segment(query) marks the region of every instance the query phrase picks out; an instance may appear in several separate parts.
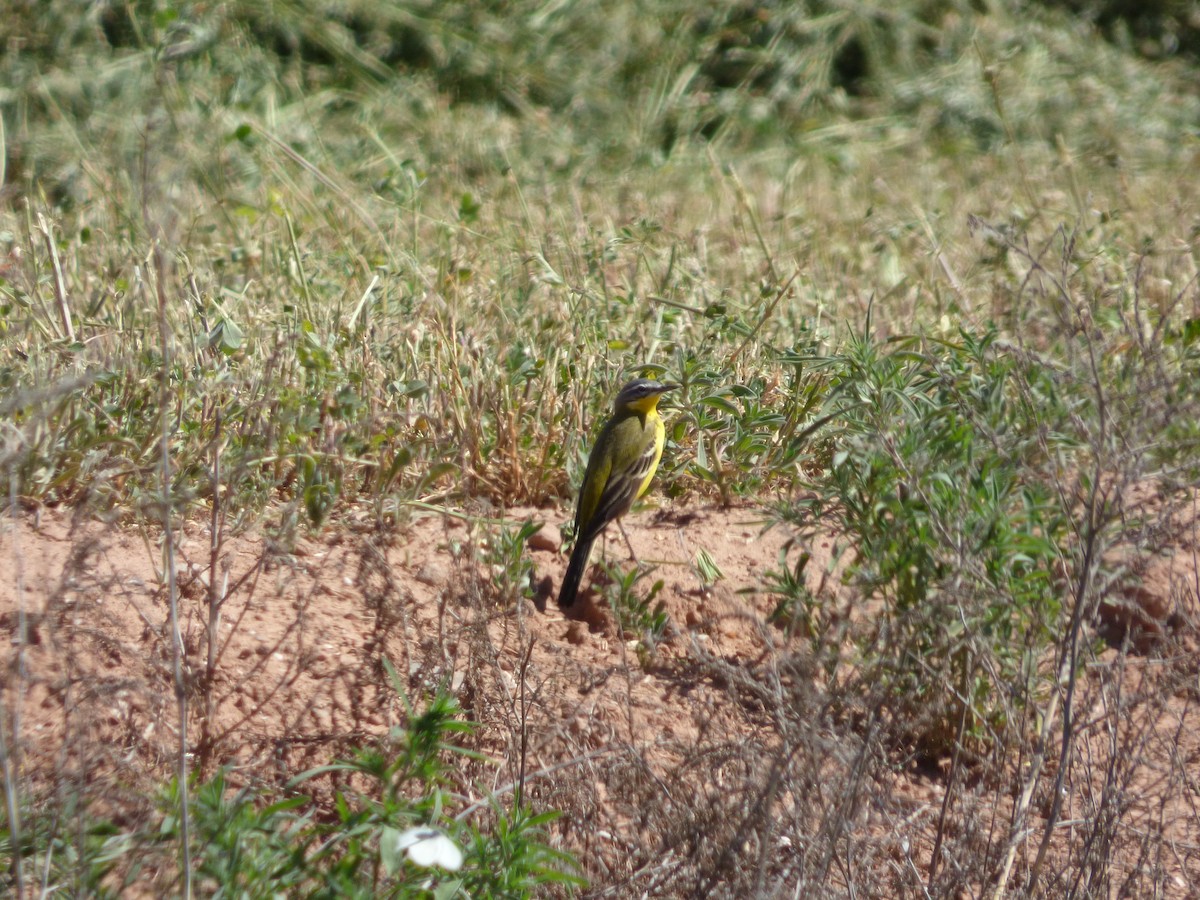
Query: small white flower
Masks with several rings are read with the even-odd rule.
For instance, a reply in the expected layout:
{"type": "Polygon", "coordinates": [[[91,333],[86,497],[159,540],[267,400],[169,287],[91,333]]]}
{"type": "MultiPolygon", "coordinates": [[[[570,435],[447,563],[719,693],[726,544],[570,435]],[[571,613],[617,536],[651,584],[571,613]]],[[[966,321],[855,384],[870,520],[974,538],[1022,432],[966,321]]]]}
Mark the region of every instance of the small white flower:
{"type": "Polygon", "coordinates": [[[422,867],[438,866],[449,871],[456,871],[461,868],[463,861],[463,853],[455,842],[438,829],[424,826],[408,829],[396,835],[396,850],[405,852],[408,858],[415,864],[422,867]]]}

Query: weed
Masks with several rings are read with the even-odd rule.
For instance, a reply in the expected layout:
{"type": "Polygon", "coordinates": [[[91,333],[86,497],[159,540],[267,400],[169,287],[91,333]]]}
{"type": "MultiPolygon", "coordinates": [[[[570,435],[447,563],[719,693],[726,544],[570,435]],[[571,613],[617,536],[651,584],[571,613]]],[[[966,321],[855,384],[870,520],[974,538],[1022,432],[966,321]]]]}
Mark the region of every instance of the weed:
{"type": "Polygon", "coordinates": [[[533,590],[531,583],[534,567],[533,561],[528,557],[527,540],[542,529],[542,524],[527,519],[519,527],[511,528],[502,524],[492,530],[484,548],[484,561],[489,568],[496,595],[500,602],[506,604],[513,602],[519,598],[532,596],[533,590]]]}
{"type": "Polygon", "coordinates": [[[637,639],[639,658],[645,663],[654,657],[655,649],[666,633],[669,623],[665,603],[661,600],[654,602],[664,585],[661,579],[652,583],[646,596],[639,596],[638,584],[653,575],[653,569],[644,569],[640,564],[625,572],[612,565],[607,568],[609,583],[604,593],[616,618],[618,630],[623,639],[637,639]]]}
{"type": "Polygon", "coordinates": [[[698,575],[702,590],[708,590],[726,576],[708,551],[701,547],[696,553],[695,570],[698,575]]]}
{"type": "MultiPolygon", "coordinates": [[[[994,336],[962,334],[960,342],[902,340],[886,351],[867,338],[856,340],[838,362],[827,402],[841,409],[830,468],[785,516],[801,526],[801,537],[818,528],[845,536],[846,580],[881,609],[874,625],[859,635],[859,662],[869,674],[863,684],[884,685],[897,703],[898,721],[927,723],[919,741],[942,751],[951,745],[965,705],[970,738],[994,741],[1025,701],[1042,694],[1046,685],[1028,684],[1013,692],[1009,687],[1033,676],[1027,661],[1047,651],[1062,625],[1062,607],[1053,573],[1069,539],[1069,511],[1062,509],[1045,479],[1070,443],[1052,436],[1064,433],[1069,407],[1026,403],[1030,383],[1044,383],[1045,372],[1021,369],[1009,358],[994,351],[994,336]]],[[[820,603],[804,589],[804,556],[778,580],[789,616],[799,615],[812,630],[820,603]]]]}
{"type": "Polygon", "coordinates": [[[574,857],[548,846],[544,827],[559,817],[554,811],[537,814],[523,807],[508,813],[493,802],[494,826],[485,834],[473,825],[464,837],[469,839],[468,850],[469,872],[462,882],[463,888],[473,896],[479,895],[500,897],[523,896],[558,885],[570,888],[586,886],[586,881],[575,874],[579,867],[574,857]]]}

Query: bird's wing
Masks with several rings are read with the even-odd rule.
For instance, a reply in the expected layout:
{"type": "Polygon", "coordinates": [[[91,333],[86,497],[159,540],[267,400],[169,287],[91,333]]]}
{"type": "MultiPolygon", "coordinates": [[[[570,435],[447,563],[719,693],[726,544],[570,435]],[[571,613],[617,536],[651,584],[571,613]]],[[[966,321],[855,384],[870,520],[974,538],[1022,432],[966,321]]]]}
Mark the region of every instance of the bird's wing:
{"type": "Polygon", "coordinates": [[[600,506],[613,462],[611,454],[604,449],[612,438],[607,427],[601,433],[590,455],[582,484],[576,510],[575,531],[577,540],[594,520],[596,511],[600,506]]]}
{"type": "MultiPolygon", "coordinates": [[[[643,485],[653,469],[659,453],[655,440],[646,441],[643,433],[629,439],[617,442],[617,446],[623,446],[636,450],[640,448],[641,452],[627,457],[619,455],[614,458],[594,513],[587,521],[587,528],[593,535],[597,534],[611,521],[627,512],[639,494],[643,485]]],[[[635,418],[624,423],[639,432],[644,430],[635,418]]]]}

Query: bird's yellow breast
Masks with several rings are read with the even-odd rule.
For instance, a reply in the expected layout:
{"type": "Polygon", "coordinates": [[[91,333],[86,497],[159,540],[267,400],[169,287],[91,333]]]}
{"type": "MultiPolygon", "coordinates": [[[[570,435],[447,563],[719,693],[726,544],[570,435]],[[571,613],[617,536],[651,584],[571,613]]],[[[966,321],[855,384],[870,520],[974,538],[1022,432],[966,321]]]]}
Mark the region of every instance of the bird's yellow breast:
{"type": "Polygon", "coordinates": [[[654,446],[653,459],[648,471],[637,492],[636,497],[640,498],[649,489],[661,458],[665,440],[665,428],[661,417],[654,415],[652,424],[654,429],[654,446]]]}

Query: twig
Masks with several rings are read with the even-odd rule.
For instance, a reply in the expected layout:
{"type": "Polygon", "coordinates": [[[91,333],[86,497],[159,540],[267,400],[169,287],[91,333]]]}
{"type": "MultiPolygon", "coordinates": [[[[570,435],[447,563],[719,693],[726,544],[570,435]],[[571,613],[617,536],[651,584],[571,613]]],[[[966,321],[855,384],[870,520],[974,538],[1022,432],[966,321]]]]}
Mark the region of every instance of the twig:
{"type": "Polygon", "coordinates": [[[162,361],[159,385],[161,509],[163,524],[163,566],[166,579],[172,647],[172,662],[174,689],[179,723],[176,771],[178,786],[183,900],[191,900],[193,893],[193,878],[190,845],[190,820],[188,750],[188,705],[184,674],[184,649],[180,626],[173,525],[172,521],[170,443],[173,428],[170,409],[171,353],[172,343],[168,318],[166,287],[167,265],[162,245],[162,230],[150,217],[148,196],[149,174],[149,149],[143,146],[142,159],[142,220],[152,239],[153,278],[157,303],[162,361]]]}
{"type": "Polygon", "coordinates": [[[459,822],[463,821],[474,812],[485,806],[492,800],[502,794],[521,789],[529,783],[553,774],[564,769],[572,768],[590,760],[602,757],[618,752],[618,748],[605,747],[544,768],[532,773],[524,774],[520,781],[514,781],[495,790],[489,792],[487,797],[468,806],[454,816],[454,820],[459,822]]]}
{"type": "Polygon", "coordinates": [[[743,351],[757,335],[765,323],[772,315],[778,304],[783,298],[799,274],[798,268],[777,291],[775,296],[757,323],[744,340],[729,358],[729,366],[732,368],[743,351]]]}
{"type": "Polygon", "coordinates": [[[524,788],[528,750],[528,712],[530,699],[526,696],[526,687],[528,675],[528,670],[531,660],[535,641],[531,635],[528,644],[521,658],[518,673],[520,679],[519,686],[520,714],[520,736],[519,767],[516,790],[514,798],[514,814],[519,814],[524,801],[524,788]]]}
{"type": "Polygon", "coordinates": [[[22,854],[18,851],[22,844],[17,780],[19,765],[14,766],[14,760],[5,733],[10,720],[12,725],[13,749],[19,751],[19,734],[22,700],[21,695],[25,682],[25,650],[27,638],[22,569],[15,519],[17,507],[17,479],[15,471],[9,467],[9,508],[12,515],[13,555],[18,611],[18,625],[16,639],[16,657],[14,669],[18,693],[11,718],[7,715],[4,692],[0,691],[0,769],[3,773],[9,837],[13,851],[9,862],[16,888],[16,897],[25,898],[22,854]]]}
{"type": "Polygon", "coordinates": [[[222,409],[217,405],[214,416],[213,461],[210,484],[212,493],[210,527],[209,567],[207,598],[207,659],[203,686],[204,712],[201,742],[204,752],[201,756],[201,766],[205,765],[204,757],[213,749],[209,740],[214,712],[213,701],[213,687],[218,656],[219,627],[222,608],[225,600],[228,596],[228,568],[223,579],[218,580],[218,569],[223,550],[225,510],[221,502],[221,471],[222,409]]]}
{"type": "Polygon", "coordinates": [[[37,217],[39,229],[43,235],[47,249],[50,255],[54,274],[54,286],[64,335],[68,341],[73,343],[76,339],[61,265],[51,227],[42,213],[38,212],[37,217]]]}
{"type": "Polygon", "coordinates": [[[1102,382],[1094,344],[1088,341],[1087,348],[1096,400],[1099,431],[1093,446],[1097,457],[1091,477],[1091,486],[1084,510],[1087,516],[1084,531],[1084,555],[1075,586],[1074,603],[1068,636],[1060,671],[1067,677],[1062,716],[1062,740],[1051,802],[1051,810],[1047,817],[1042,841],[1026,882],[1030,888],[1037,883],[1037,877],[1045,858],[1056,822],[1061,814],[1067,771],[1077,732],[1073,703],[1077,680],[1081,629],[1091,610],[1090,597],[1095,567],[1100,563],[1101,554],[1100,539],[1108,504],[1108,497],[1101,486],[1104,474],[1101,455],[1106,447],[1109,428],[1108,405],[1102,382]]]}

